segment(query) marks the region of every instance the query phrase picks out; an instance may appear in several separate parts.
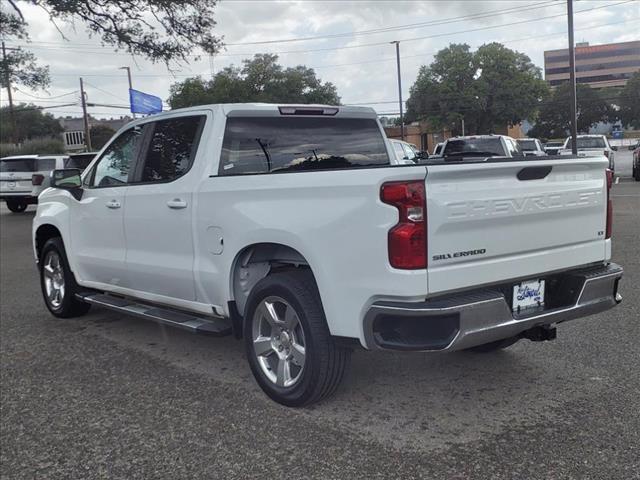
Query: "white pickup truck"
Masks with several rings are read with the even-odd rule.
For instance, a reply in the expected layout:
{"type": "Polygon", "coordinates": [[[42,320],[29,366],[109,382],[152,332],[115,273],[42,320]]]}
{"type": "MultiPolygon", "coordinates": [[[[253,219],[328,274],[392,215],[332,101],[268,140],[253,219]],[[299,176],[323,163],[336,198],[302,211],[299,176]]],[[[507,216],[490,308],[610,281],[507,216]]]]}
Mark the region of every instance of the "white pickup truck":
{"type": "Polygon", "coordinates": [[[392,152],[373,110],[367,108],[252,104],[227,104],[184,109],[134,121],[119,131],[82,175],[74,169],[55,170],[51,187],[41,194],[33,227],[33,244],[46,306],[57,317],[79,316],[95,305],[194,331],[243,338],[250,366],[259,385],[273,400],[289,406],[307,405],[330,395],[341,381],[353,348],[443,352],[467,349],[489,351],[505,347],[521,339],[548,340],[555,337],[555,324],[606,310],[619,303],[618,284],[623,270],[611,262],[611,179],[605,158],[467,158],[412,165],[391,165],[392,152]]]}

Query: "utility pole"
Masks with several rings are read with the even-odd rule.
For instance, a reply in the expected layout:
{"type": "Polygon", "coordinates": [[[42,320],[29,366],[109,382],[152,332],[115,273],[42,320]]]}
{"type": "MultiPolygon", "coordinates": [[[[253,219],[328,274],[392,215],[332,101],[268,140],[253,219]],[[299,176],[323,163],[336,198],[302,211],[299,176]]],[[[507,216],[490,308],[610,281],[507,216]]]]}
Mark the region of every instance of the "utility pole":
{"type": "Polygon", "coordinates": [[[569,49],[569,66],[570,76],[571,94],[570,105],[572,148],[572,154],[577,156],[577,104],[576,87],[575,64],[575,57],[573,15],[573,0],[567,0],[568,29],[569,49]]]}
{"type": "Polygon", "coordinates": [[[395,44],[396,49],[397,65],[398,92],[399,105],[400,119],[401,135],[401,139],[404,140],[405,138],[404,128],[403,113],[402,89],[401,82],[401,77],[400,58],[399,47],[400,41],[394,41],[390,44],[395,44]]]}
{"type": "Polygon", "coordinates": [[[81,102],[83,113],[83,117],[85,140],[85,144],[88,151],[92,150],[90,134],[89,120],[88,120],[86,100],[83,84],[83,80],[80,76],[80,86],[81,102]]]}
{"type": "Polygon", "coordinates": [[[2,45],[2,58],[5,65],[5,82],[8,94],[9,106],[9,113],[11,121],[12,129],[12,139],[13,143],[17,145],[18,141],[17,123],[15,118],[15,114],[12,96],[11,85],[11,81],[8,62],[7,63],[5,42],[3,40],[2,45]]]}
{"type": "MultiPolygon", "coordinates": [[[[129,90],[132,90],[132,79],[131,74],[130,67],[126,66],[118,68],[121,69],[123,69],[127,71],[128,81],[129,86],[129,90]]],[[[137,118],[136,117],[135,113],[131,111],[133,119],[137,118]]]]}

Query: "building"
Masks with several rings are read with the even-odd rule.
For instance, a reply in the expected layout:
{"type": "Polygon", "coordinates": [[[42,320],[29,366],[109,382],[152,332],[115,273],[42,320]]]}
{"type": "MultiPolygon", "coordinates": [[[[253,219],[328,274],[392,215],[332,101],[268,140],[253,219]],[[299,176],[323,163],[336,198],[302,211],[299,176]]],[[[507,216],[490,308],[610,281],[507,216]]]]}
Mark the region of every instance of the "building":
{"type": "MultiPolygon", "coordinates": [[[[626,42],[591,46],[587,43],[578,43],[575,49],[576,83],[583,83],[595,88],[608,87],[623,87],[635,72],[640,71],[640,41],[626,42]]],[[[545,73],[545,80],[553,87],[569,80],[569,60],[568,49],[544,51],[545,73]]]]}
{"type": "MultiPolygon", "coordinates": [[[[61,125],[64,130],[62,134],[66,152],[77,151],[86,149],[84,135],[84,122],[82,117],[68,117],[58,118],[61,125]]],[[[98,125],[104,125],[109,127],[116,131],[133,119],[128,116],[122,116],[118,118],[102,119],[97,119],[89,115],[89,124],[91,128],[98,125]]]]}

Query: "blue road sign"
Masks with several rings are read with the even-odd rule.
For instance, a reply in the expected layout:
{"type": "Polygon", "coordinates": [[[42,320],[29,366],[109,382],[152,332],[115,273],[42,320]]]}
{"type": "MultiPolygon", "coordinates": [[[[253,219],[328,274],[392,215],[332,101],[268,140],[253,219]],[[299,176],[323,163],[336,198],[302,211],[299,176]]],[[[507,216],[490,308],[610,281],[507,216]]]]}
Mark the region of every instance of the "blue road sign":
{"type": "Polygon", "coordinates": [[[132,113],[153,114],[162,112],[162,99],[156,96],[150,95],[140,91],[132,89],[129,89],[130,103],[130,108],[132,113]]]}

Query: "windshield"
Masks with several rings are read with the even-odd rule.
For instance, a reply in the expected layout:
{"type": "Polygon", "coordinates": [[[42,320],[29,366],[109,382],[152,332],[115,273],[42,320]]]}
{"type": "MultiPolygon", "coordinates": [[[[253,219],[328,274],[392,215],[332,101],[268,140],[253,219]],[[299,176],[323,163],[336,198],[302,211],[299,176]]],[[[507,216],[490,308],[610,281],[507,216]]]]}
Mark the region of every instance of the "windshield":
{"type": "Polygon", "coordinates": [[[8,159],[0,159],[0,172],[32,172],[36,171],[36,158],[34,157],[32,158],[8,159]]]}
{"type": "Polygon", "coordinates": [[[229,175],[325,169],[335,169],[386,165],[390,164],[384,140],[377,123],[374,119],[297,117],[231,117],[227,121],[222,150],[220,175],[229,175]]]}
{"type": "Polygon", "coordinates": [[[505,151],[499,137],[494,138],[481,138],[455,139],[447,141],[443,153],[444,157],[453,156],[505,156],[505,151]]]}
{"type": "MultiPolygon", "coordinates": [[[[577,139],[577,149],[602,149],[607,147],[602,137],[585,137],[577,139]]],[[[573,142],[569,139],[567,142],[567,148],[571,148],[573,142]]]]}
{"type": "Polygon", "coordinates": [[[535,140],[517,140],[518,143],[523,151],[535,151],[537,150],[537,146],[535,140]]]}

